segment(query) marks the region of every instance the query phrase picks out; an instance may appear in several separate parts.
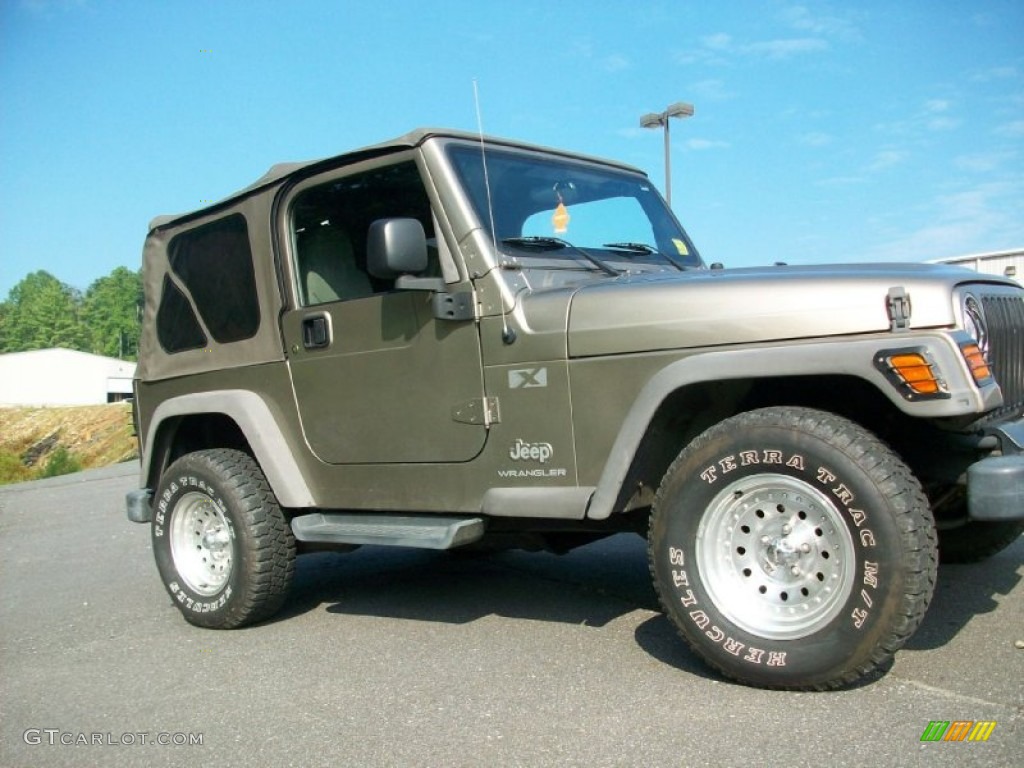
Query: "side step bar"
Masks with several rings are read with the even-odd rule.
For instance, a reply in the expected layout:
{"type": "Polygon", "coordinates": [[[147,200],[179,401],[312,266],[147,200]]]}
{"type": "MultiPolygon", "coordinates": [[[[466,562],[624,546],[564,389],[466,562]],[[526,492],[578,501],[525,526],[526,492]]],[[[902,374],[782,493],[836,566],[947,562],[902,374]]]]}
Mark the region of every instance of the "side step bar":
{"type": "Polygon", "coordinates": [[[484,535],[485,524],[483,518],[462,518],[431,515],[397,515],[320,512],[302,515],[292,519],[291,526],[296,539],[303,542],[337,544],[397,546],[432,549],[448,549],[475,542],[484,535]]]}

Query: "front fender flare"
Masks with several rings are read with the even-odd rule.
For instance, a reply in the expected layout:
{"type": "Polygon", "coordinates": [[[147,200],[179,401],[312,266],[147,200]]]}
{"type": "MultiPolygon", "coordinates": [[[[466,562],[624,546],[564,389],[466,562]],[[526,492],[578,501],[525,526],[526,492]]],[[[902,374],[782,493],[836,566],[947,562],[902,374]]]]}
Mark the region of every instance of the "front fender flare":
{"type": "Polygon", "coordinates": [[[613,444],[586,514],[589,519],[605,519],[610,516],[637,450],[658,408],[670,394],[689,385],[735,379],[827,375],[849,375],[867,380],[904,412],[917,418],[934,418],[984,412],[1001,404],[1001,393],[995,384],[981,391],[974,385],[959,349],[948,333],[921,332],[851,340],[796,343],[790,345],[715,351],[695,354],[667,365],[650,379],[633,403],[613,444]],[[938,365],[950,394],[948,398],[911,402],[905,399],[872,363],[878,351],[908,347],[926,347],[938,365]]]}

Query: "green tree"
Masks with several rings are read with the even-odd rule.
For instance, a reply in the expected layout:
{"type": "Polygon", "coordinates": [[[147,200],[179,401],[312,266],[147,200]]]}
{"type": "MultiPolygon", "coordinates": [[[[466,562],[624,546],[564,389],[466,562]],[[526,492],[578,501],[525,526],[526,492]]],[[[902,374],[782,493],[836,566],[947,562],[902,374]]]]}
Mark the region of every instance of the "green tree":
{"type": "Polygon", "coordinates": [[[0,353],[7,351],[7,318],[9,314],[9,307],[7,301],[2,301],[0,304],[0,353]]]}
{"type": "Polygon", "coordinates": [[[3,326],[0,336],[4,352],[14,352],[59,347],[82,350],[86,349],[86,336],[79,319],[81,300],[81,294],[75,289],[62,283],[46,271],[41,270],[29,274],[10,291],[6,305],[0,316],[3,326]]]}
{"type": "Polygon", "coordinates": [[[97,279],[87,290],[84,298],[82,316],[89,343],[89,351],[98,354],[136,360],[140,330],[138,308],[142,295],[141,275],[124,267],[117,267],[108,276],[97,279]]]}

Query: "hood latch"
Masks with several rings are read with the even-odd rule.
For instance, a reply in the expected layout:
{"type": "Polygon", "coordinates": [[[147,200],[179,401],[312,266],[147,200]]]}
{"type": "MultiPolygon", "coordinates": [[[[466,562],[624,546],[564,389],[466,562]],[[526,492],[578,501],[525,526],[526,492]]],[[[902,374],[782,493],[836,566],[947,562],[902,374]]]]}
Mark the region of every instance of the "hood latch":
{"type": "Polygon", "coordinates": [[[887,310],[890,323],[890,332],[898,332],[910,330],[911,304],[909,295],[902,286],[894,286],[889,289],[887,299],[887,310]]]}

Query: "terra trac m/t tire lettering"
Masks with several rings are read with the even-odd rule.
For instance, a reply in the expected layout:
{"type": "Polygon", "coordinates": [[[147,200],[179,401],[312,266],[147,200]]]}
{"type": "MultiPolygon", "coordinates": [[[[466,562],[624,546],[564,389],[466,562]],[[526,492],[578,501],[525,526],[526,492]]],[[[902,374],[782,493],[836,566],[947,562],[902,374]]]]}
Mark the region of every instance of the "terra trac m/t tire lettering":
{"type": "Polygon", "coordinates": [[[933,592],[936,573],[935,531],[923,490],[905,465],[885,445],[859,425],[829,413],[802,408],[782,407],[742,413],[709,429],[683,450],[663,479],[651,517],[649,552],[651,570],[664,610],[690,646],[710,664],[734,679],[762,686],[788,688],[829,688],[852,682],[886,662],[918,626],[933,592]]]}
{"type": "Polygon", "coordinates": [[[295,545],[291,530],[259,466],[250,456],[237,450],[219,449],[193,452],[178,459],[164,473],[154,499],[152,538],[157,567],[166,588],[187,621],[198,626],[227,629],[263,620],[278,610],[286,597],[294,571],[295,545]]]}

